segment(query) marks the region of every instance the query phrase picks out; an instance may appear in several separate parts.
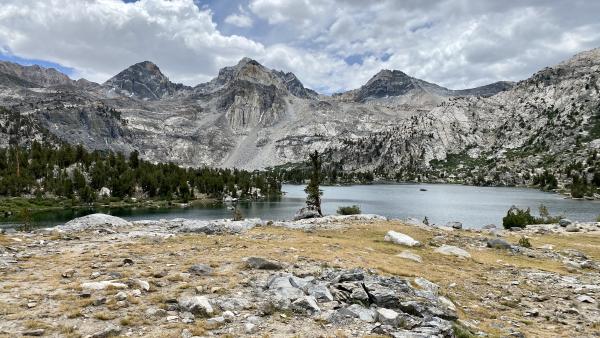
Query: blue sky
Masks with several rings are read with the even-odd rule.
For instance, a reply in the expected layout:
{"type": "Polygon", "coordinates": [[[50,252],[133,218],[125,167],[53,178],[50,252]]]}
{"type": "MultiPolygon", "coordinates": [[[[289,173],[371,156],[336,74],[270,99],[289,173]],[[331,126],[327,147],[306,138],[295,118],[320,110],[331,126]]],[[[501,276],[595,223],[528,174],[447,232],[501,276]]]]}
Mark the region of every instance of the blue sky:
{"type": "Polygon", "coordinates": [[[359,0],[141,0],[137,1],[107,0],[74,1],[70,0],[0,0],[0,59],[57,68],[73,78],[84,77],[95,82],[103,82],[129,65],[145,60],[154,61],[171,80],[192,85],[211,80],[221,67],[233,65],[246,55],[271,68],[294,72],[306,86],[326,94],[359,87],[381,69],[399,69],[410,75],[454,89],[473,87],[501,80],[520,80],[531,76],[535,71],[557,63],[581,51],[600,47],[600,1],[526,0],[402,0],[380,0],[367,2],[359,0]]]}

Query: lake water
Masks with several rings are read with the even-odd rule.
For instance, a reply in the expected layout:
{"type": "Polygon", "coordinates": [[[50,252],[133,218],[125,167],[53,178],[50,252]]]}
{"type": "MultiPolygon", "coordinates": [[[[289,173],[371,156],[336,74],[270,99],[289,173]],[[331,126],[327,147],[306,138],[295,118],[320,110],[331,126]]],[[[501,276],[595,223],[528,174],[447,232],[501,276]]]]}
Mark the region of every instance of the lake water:
{"type": "MultiPolygon", "coordinates": [[[[363,212],[382,215],[392,218],[404,218],[411,217],[422,219],[427,216],[431,224],[445,224],[451,221],[461,221],[465,227],[479,228],[487,224],[501,225],[502,219],[508,209],[513,205],[523,208],[530,207],[535,215],[540,204],[544,204],[552,215],[563,215],[573,220],[592,221],[600,214],[600,201],[583,201],[567,199],[560,195],[532,189],[522,188],[480,187],[442,184],[376,184],[372,185],[336,186],[323,187],[323,213],[334,214],[339,206],[358,204],[363,212]]],[[[63,223],[73,218],[100,211],[130,220],[183,218],[204,219],[231,218],[232,213],[223,203],[208,206],[184,208],[158,209],[69,210],[50,212],[34,215],[35,226],[51,226],[63,223]]],[[[292,218],[295,212],[304,205],[304,186],[292,185],[283,185],[286,195],[277,200],[252,202],[240,202],[239,206],[245,217],[280,220],[292,218]]]]}

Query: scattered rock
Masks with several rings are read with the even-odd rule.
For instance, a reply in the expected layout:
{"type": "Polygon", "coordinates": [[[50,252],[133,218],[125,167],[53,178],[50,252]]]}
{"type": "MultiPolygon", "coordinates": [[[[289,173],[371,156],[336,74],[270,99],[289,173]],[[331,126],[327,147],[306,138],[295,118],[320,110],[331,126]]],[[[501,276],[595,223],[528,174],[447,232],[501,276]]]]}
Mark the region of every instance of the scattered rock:
{"type": "Polygon", "coordinates": [[[420,263],[422,262],[422,260],[421,256],[418,255],[410,252],[408,251],[402,251],[401,253],[396,255],[396,256],[401,258],[411,260],[420,263]]]}
{"type": "Polygon", "coordinates": [[[232,322],[234,321],[236,316],[235,315],[232,311],[224,311],[222,314],[222,316],[226,322],[232,322]]]}
{"type": "Polygon", "coordinates": [[[202,276],[209,275],[213,273],[213,269],[209,266],[205,264],[196,264],[191,266],[188,270],[188,272],[195,275],[202,276]]]}
{"type": "Polygon", "coordinates": [[[181,308],[192,313],[196,315],[204,316],[208,316],[212,315],[214,311],[212,306],[208,298],[204,296],[199,296],[195,295],[193,296],[185,296],[181,297],[178,303],[181,308]]]}
{"type": "Polygon", "coordinates": [[[481,228],[487,230],[495,229],[498,227],[494,224],[489,224],[484,226],[481,228]]]}
{"type": "Polygon", "coordinates": [[[66,270],[61,274],[63,278],[71,278],[75,275],[76,271],[77,270],[71,269],[67,269],[69,270],[66,270]]]}
{"type": "Polygon", "coordinates": [[[487,242],[487,247],[497,249],[511,249],[512,247],[512,245],[506,241],[501,239],[495,238],[493,239],[488,239],[487,242]]]}
{"type": "Polygon", "coordinates": [[[115,299],[118,301],[123,301],[127,299],[127,294],[125,292],[121,291],[119,292],[115,295],[115,299]]]}
{"type": "Polygon", "coordinates": [[[569,219],[560,219],[559,221],[559,225],[562,227],[566,227],[571,224],[574,223],[569,219]]]}
{"type": "Polygon", "coordinates": [[[162,317],[166,317],[168,313],[167,312],[166,310],[154,307],[150,307],[145,311],[145,315],[148,317],[155,317],[157,318],[162,317]]]}
{"type": "Polygon", "coordinates": [[[80,285],[82,289],[93,290],[102,290],[107,288],[124,289],[129,288],[126,284],[118,282],[110,281],[101,281],[99,282],[89,282],[83,283],[80,285]]]}
{"type": "Polygon", "coordinates": [[[590,304],[596,303],[596,300],[593,298],[589,296],[585,295],[580,295],[582,296],[578,296],[577,299],[579,302],[586,303],[592,303],[590,304]]]}
{"type": "Polygon", "coordinates": [[[133,260],[129,258],[125,258],[122,263],[122,266],[130,266],[134,264],[134,261],[133,260]]]}
{"type": "Polygon", "coordinates": [[[87,337],[90,338],[107,338],[115,336],[117,336],[121,333],[122,329],[120,326],[112,325],[114,324],[108,324],[104,329],[89,336],[87,337]]]}
{"type": "Polygon", "coordinates": [[[22,332],[22,335],[25,336],[42,336],[45,334],[45,330],[43,329],[35,329],[31,330],[22,332]]]}
{"type": "Polygon", "coordinates": [[[147,292],[150,291],[150,286],[149,282],[143,280],[137,279],[139,280],[136,280],[137,285],[141,288],[140,289],[147,292]]]}
{"type": "Polygon", "coordinates": [[[462,249],[455,246],[447,245],[442,245],[442,246],[436,249],[435,252],[438,253],[445,255],[449,255],[456,256],[460,258],[470,258],[471,256],[468,252],[462,249]]]}
{"type": "Polygon", "coordinates": [[[450,222],[445,225],[448,227],[450,227],[454,229],[461,229],[463,228],[463,224],[460,222],[450,222]]]}
{"type": "Polygon", "coordinates": [[[244,329],[246,334],[252,334],[256,333],[258,328],[257,327],[255,324],[251,323],[245,323],[244,325],[244,329]]]}
{"type": "Polygon", "coordinates": [[[385,241],[389,241],[394,243],[396,244],[408,246],[412,247],[415,246],[420,246],[421,244],[420,242],[407,235],[391,230],[389,231],[388,231],[384,238],[385,241]]]}
{"type": "Polygon", "coordinates": [[[260,257],[248,257],[245,261],[246,264],[249,268],[267,270],[278,270],[282,269],[282,265],[278,262],[270,260],[260,257]]]}
{"type": "Polygon", "coordinates": [[[566,232],[578,232],[580,231],[579,227],[575,224],[570,224],[566,226],[565,229],[566,232]]]}

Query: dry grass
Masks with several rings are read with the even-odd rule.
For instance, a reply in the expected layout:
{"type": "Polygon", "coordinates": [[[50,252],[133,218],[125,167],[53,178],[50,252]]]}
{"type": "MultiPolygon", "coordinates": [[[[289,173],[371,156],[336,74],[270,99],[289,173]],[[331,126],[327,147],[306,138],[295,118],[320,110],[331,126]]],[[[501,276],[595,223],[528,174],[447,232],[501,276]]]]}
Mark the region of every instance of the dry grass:
{"type": "MultiPolygon", "coordinates": [[[[320,267],[363,268],[375,269],[381,273],[409,277],[421,276],[441,285],[444,295],[459,305],[459,317],[480,320],[479,328],[492,335],[501,333],[490,324],[497,322],[498,310],[485,308],[481,303],[482,294],[499,292],[496,285],[488,285],[493,280],[495,271],[508,265],[517,268],[530,268],[566,274],[567,272],[560,262],[535,259],[501,250],[468,249],[473,259],[463,260],[436,254],[430,245],[408,249],[382,240],[388,230],[400,231],[426,244],[435,236],[433,232],[394,222],[375,222],[367,224],[355,223],[344,229],[309,232],[272,227],[256,228],[243,235],[212,236],[189,234],[159,241],[144,239],[125,244],[99,243],[89,250],[79,248],[41,257],[35,256],[18,264],[26,272],[1,276],[0,288],[35,300],[46,294],[59,305],[45,311],[50,319],[67,314],[68,318],[76,319],[90,312],[91,300],[78,298],[72,290],[79,290],[78,278],[64,280],[59,273],[68,268],[77,269],[77,276],[90,276],[92,262],[101,264],[105,270],[122,272],[124,278],[151,278],[158,268],[166,267],[171,272],[161,281],[167,281],[171,287],[147,294],[141,298],[129,297],[130,308],[118,309],[111,297],[120,290],[105,290],[100,293],[109,298],[108,304],[95,308],[92,317],[101,321],[118,320],[122,326],[134,327],[157,324],[141,317],[142,309],[151,306],[164,307],[165,301],[200,286],[207,292],[214,286],[223,288],[215,292],[220,293],[244,282],[242,258],[249,256],[261,256],[290,263],[311,263],[303,265],[315,267],[317,274],[320,267]],[[211,277],[195,277],[191,279],[183,274],[189,266],[199,263],[208,264],[216,270],[211,277]],[[406,249],[422,257],[423,263],[418,263],[394,256],[406,249]],[[131,258],[136,263],[132,266],[118,267],[124,258],[131,258]],[[36,284],[35,290],[23,286],[36,284]],[[452,283],[458,284],[455,288],[447,288],[452,283]]],[[[600,236],[575,235],[558,235],[531,236],[530,240],[534,247],[552,243],[557,251],[572,247],[600,261],[600,236]]],[[[205,321],[199,321],[192,326],[180,326],[167,323],[160,324],[165,336],[186,327],[195,335],[206,335],[205,321]]],[[[523,330],[529,336],[561,336],[563,332],[529,324],[525,320],[523,330]]],[[[15,305],[0,301],[0,314],[17,316],[21,319],[31,318],[32,313],[22,312],[15,305]]],[[[509,303],[500,315],[519,320],[522,314],[509,303]]],[[[66,328],[59,328],[65,337],[77,335],[66,328]]],[[[459,232],[460,236],[482,237],[477,233],[459,232]]],[[[508,239],[515,244],[519,240],[519,235],[508,239]]],[[[0,235],[0,243],[7,240],[0,235]]],[[[521,288],[534,288],[523,284],[521,288]]]]}

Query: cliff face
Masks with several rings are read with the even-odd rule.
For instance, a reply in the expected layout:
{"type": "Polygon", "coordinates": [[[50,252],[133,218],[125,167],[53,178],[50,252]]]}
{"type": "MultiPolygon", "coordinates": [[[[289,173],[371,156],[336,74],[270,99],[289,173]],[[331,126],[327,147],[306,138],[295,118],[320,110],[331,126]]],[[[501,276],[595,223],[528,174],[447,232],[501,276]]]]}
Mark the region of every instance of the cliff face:
{"type": "Polygon", "coordinates": [[[330,164],[345,170],[373,170],[408,178],[423,174],[428,179],[444,179],[470,172],[490,180],[517,182],[529,173],[549,165],[548,158],[554,158],[552,165],[563,166],[571,159],[587,156],[589,150],[598,144],[599,67],[600,58],[598,49],[582,53],[558,65],[545,69],[518,83],[501,82],[466,90],[452,90],[414,78],[400,71],[382,70],[360,88],[331,97],[320,95],[304,87],[294,74],[268,69],[253,59],[243,58],[237,65],[221,69],[215,79],[192,88],[170,82],[155,64],[144,62],[131,66],[102,85],[83,80],[73,81],[50,70],[17,66],[0,62],[0,104],[24,115],[56,137],[71,143],[81,143],[92,149],[109,149],[128,152],[136,148],[143,157],[156,161],[169,161],[188,166],[210,165],[252,169],[302,161],[310,150],[326,151],[330,164]],[[458,157],[461,167],[453,167],[458,157]]]}

